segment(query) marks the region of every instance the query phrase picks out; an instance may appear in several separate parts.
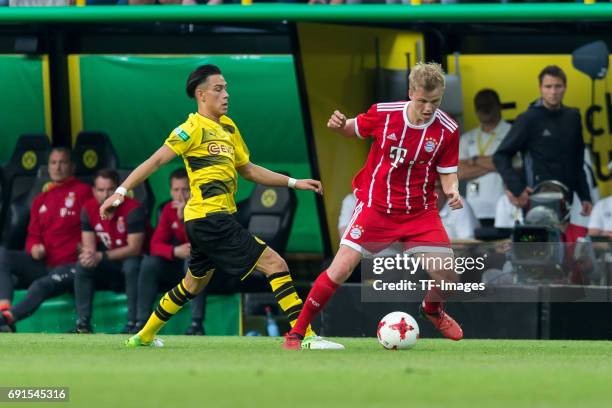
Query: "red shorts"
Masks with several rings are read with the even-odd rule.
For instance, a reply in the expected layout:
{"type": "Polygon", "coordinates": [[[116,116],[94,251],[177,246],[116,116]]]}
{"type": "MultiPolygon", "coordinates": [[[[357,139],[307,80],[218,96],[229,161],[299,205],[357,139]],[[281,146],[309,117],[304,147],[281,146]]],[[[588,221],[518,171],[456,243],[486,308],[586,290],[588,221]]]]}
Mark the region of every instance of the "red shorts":
{"type": "Polygon", "coordinates": [[[408,214],[390,214],[382,213],[372,208],[368,208],[362,201],[358,200],[351,219],[341,239],[341,245],[346,245],[360,252],[377,253],[394,244],[401,244],[402,249],[410,253],[423,252],[439,252],[452,253],[448,236],[440,218],[438,210],[434,208],[408,214]]]}

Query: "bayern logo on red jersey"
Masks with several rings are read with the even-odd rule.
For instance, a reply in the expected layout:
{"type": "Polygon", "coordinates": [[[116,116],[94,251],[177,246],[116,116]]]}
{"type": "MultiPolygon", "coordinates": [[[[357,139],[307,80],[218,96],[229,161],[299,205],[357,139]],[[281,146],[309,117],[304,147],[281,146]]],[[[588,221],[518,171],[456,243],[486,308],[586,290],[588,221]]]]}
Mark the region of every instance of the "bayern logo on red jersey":
{"type": "Polygon", "coordinates": [[[362,235],[364,230],[363,227],[356,225],[353,227],[352,227],[349,234],[352,239],[359,239],[362,235]]]}
{"type": "Polygon", "coordinates": [[[436,146],[436,142],[435,139],[429,138],[427,138],[425,142],[424,149],[427,153],[431,153],[435,150],[436,146]]]}
{"type": "Polygon", "coordinates": [[[65,199],[65,207],[68,208],[72,208],[75,202],[76,197],[74,192],[70,192],[66,198],[65,199]]]}

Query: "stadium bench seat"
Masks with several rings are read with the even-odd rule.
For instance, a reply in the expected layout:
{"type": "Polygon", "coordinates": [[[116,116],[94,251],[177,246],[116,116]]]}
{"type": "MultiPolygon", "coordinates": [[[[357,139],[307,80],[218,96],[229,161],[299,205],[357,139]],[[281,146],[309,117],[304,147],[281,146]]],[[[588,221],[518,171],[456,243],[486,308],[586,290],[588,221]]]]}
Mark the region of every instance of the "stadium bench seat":
{"type": "MultiPolygon", "coordinates": [[[[117,169],[121,180],[125,179],[131,171],[131,169],[119,169],[119,160],[115,149],[109,137],[105,132],[97,131],[81,131],[77,136],[73,151],[73,159],[75,163],[75,175],[81,180],[89,184],[93,184],[93,180],[96,172],[101,169],[106,168],[117,169]]],[[[155,201],[152,189],[148,181],[145,182],[134,189],[131,196],[142,203],[148,215],[151,214],[155,201]]]]}
{"type": "MultiPolygon", "coordinates": [[[[17,323],[17,333],[67,333],[75,328],[76,314],[74,299],[70,293],[45,301],[37,312],[30,317],[17,323]]],[[[207,335],[239,335],[241,331],[241,294],[224,296],[208,296],[205,322],[207,335]]],[[[94,299],[93,320],[94,332],[99,333],[117,333],[124,327],[127,311],[127,303],[125,294],[108,291],[96,291],[94,299]]],[[[191,312],[188,305],[171,319],[161,332],[161,334],[183,334],[191,321],[191,312]]],[[[19,302],[25,295],[26,290],[17,290],[15,294],[15,303],[19,302]]]]}
{"type": "Polygon", "coordinates": [[[47,163],[51,145],[47,136],[43,134],[30,134],[21,136],[18,140],[10,160],[3,167],[2,173],[4,177],[2,201],[3,201],[1,221],[2,229],[2,245],[9,249],[23,249],[25,242],[25,236],[30,216],[30,207],[35,196],[42,191],[44,184],[49,181],[47,169],[47,163]]]}
{"type": "Polygon", "coordinates": [[[241,206],[240,211],[248,220],[248,230],[261,239],[282,256],[284,256],[297,205],[297,198],[294,190],[287,187],[270,187],[257,185],[248,200],[241,206]]]}
{"type": "Polygon", "coordinates": [[[0,184],[1,188],[0,230],[3,231],[10,207],[11,203],[17,198],[30,190],[38,173],[39,166],[46,165],[51,147],[50,141],[46,134],[23,134],[18,139],[10,159],[0,167],[1,180],[0,184]]]}
{"type": "Polygon", "coordinates": [[[92,184],[94,175],[98,170],[104,168],[111,168],[116,169],[120,166],[117,154],[107,134],[103,132],[95,131],[81,131],[77,136],[73,151],[73,159],[75,163],[75,175],[83,181],[92,184]]]}
{"type": "Polygon", "coordinates": [[[5,212],[6,216],[2,236],[2,245],[8,249],[20,250],[24,249],[27,232],[27,228],[29,223],[30,209],[33,201],[37,195],[43,191],[46,184],[51,181],[48,174],[47,165],[40,165],[36,176],[30,182],[30,189],[13,198],[8,204],[5,212]]]}

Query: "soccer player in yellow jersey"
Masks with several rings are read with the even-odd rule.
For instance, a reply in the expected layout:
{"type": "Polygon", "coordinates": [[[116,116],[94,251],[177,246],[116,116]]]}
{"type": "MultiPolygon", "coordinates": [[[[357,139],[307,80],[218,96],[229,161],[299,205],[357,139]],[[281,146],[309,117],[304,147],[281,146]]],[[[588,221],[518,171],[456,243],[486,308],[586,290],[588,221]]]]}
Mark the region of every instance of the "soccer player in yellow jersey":
{"type": "MultiPolygon", "coordinates": [[[[227,115],[229,96],[225,79],[217,66],[208,64],[199,67],[191,73],[187,81],[186,89],[188,96],[196,100],[198,110],[170,134],[161,148],[134,170],[110,198],[106,200],[99,209],[102,217],[108,217],[115,207],[123,201],[126,192],[142,182],[163,165],[178,155],[183,157],[190,181],[191,197],[184,209],[185,228],[191,245],[191,254],[188,273],[178,285],[164,295],[142,330],[125,343],[129,346],[160,346],[164,344],[155,336],[165,323],[188,302],[204,289],[216,270],[245,278],[255,268],[266,275],[279,305],[293,326],[302,308],[302,302],[295,290],[286,262],[272,249],[245,229],[230,215],[236,211],[234,196],[237,186],[237,172],[247,180],[270,186],[283,186],[322,193],[322,187],[320,181],[309,179],[297,180],[271,171],[250,162],[248,150],[235,123],[227,115]]],[[[337,344],[320,338],[309,328],[307,333],[309,348],[343,348],[337,344]]]]}

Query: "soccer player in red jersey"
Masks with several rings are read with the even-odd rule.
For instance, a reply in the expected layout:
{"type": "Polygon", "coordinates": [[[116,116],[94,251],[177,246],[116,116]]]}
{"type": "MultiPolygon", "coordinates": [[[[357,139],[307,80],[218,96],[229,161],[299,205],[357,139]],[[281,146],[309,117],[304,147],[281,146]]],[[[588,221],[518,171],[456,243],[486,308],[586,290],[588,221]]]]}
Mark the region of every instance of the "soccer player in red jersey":
{"type": "MultiPolygon", "coordinates": [[[[409,101],[375,104],[367,112],[350,119],[337,110],[333,113],[327,124],[329,128],[347,137],[374,138],[366,164],[353,179],[353,189],[358,201],[351,220],[342,237],[340,247],[331,265],[316,279],[294,327],[286,337],[284,347],[288,349],[310,348],[302,341],[305,329],[319,311],[325,306],[336,290],[350,275],[366,251],[375,252],[371,246],[401,242],[408,253],[421,255],[428,258],[453,256],[449,240],[436,207],[435,182],[439,178],[451,209],[461,209],[463,205],[459,192],[457,175],[459,136],[458,124],[439,108],[445,89],[444,73],[439,65],[434,63],[419,63],[412,69],[409,79],[409,101]]],[[[459,341],[463,336],[461,328],[444,310],[442,301],[446,294],[436,289],[427,292],[420,310],[445,337],[459,341]]],[[[457,276],[452,269],[426,270],[434,281],[457,282],[457,276]]],[[[439,266],[448,262],[427,262],[439,266]]]]}

